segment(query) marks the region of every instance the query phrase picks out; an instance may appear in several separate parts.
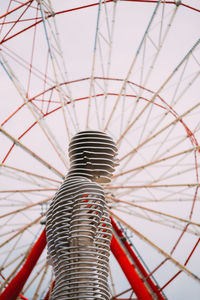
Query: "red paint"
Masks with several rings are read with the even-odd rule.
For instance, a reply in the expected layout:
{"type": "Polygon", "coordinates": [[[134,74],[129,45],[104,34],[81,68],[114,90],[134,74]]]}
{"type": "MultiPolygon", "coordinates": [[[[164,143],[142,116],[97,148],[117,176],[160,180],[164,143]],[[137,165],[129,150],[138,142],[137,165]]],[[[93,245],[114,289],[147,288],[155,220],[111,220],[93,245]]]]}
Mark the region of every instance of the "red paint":
{"type": "Polygon", "coordinates": [[[31,273],[36,264],[46,245],[46,237],[45,228],[33,247],[24,264],[20,270],[16,275],[11,281],[3,292],[0,296],[0,300],[16,300],[20,293],[23,288],[23,287],[31,273]]]}
{"type": "Polygon", "coordinates": [[[53,289],[55,285],[55,281],[53,281],[53,282],[50,289],[49,290],[45,296],[43,300],[49,300],[49,298],[50,294],[53,289]]]}
{"type": "Polygon", "coordinates": [[[139,276],[131,262],[128,258],[124,252],[124,251],[117,240],[113,234],[113,237],[111,243],[111,248],[112,252],[117,260],[130,284],[139,300],[150,300],[154,299],[152,298],[150,293],[142,280],[139,276]]]}
{"type": "MultiPolygon", "coordinates": [[[[140,273],[141,275],[142,273],[143,278],[145,278],[148,285],[151,291],[157,295],[157,299],[162,300],[166,299],[164,297],[157,286],[155,284],[151,278],[150,279],[149,275],[136,255],[130,245],[124,237],[123,233],[112,218],[111,217],[111,221],[113,228],[121,240],[122,240],[123,244],[127,250],[134,262],[140,273]]],[[[133,265],[132,267],[134,268],[133,265]]],[[[135,291],[134,288],[133,290],[135,291]]]]}

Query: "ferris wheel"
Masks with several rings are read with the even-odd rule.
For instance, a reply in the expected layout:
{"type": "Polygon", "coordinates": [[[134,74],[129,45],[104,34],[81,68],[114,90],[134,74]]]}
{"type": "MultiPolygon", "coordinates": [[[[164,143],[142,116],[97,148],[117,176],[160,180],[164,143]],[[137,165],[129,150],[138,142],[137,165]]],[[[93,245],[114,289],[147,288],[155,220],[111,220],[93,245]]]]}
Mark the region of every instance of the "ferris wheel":
{"type": "Polygon", "coordinates": [[[111,299],[199,299],[200,289],[200,204],[199,196],[200,178],[200,104],[199,97],[200,75],[200,6],[199,1],[102,0],[66,1],[37,0],[22,1],[10,0],[2,2],[0,10],[0,80],[1,94],[0,109],[1,178],[0,183],[0,300],[6,299],[47,300],[54,284],[53,272],[46,259],[45,215],[51,201],[66,175],[69,165],[67,149],[72,135],[83,130],[98,130],[106,132],[116,141],[119,151],[119,164],[110,183],[104,186],[113,228],[113,238],[111,244],[110,271],[109,283],[111,299]]]}

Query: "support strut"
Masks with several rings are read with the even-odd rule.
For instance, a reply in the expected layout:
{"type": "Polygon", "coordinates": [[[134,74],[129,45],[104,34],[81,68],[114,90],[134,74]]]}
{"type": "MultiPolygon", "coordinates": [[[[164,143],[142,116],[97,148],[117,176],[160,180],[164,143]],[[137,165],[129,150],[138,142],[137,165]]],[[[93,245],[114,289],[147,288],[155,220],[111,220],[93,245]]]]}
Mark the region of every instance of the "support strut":
{"type": "MultiPolygon", "coordinates": [[[[164,300],[165,298],[151,279],[144,268],[129,244],[124,237],[122,231],[118,227],[114,220],[111,218],[114,234],[111,243],[111,250],[113,254],[116,258],[132,288],[139,300],[153,300],[152,294],[156,295],[158,300],[164,300]],[[123,243],[123,246],[120,244],[123,243]],[[145,279],[146,285],[144,282],[145,279]]],[[[44,249],[46,245],[46,234],[44,229],[40,236],[33,247],[24,264],[20,270],[17,274],[11,281],[3,292],[0,296],[0,300],[16,300],[24,286],[36,264],[44,249]]],[[[49,294],[47,294],[44,300],[48,299],[49,294]]]]}
{"type": "Polygon", "coordinates": [[[111,243],[111,248],[112,252],[117,260],[123,271],[126,277],[134,291],[139,300],[151,300],[154,298],[152,298],[150,293],[144,284],[144,283],[136,271],[131,262],[124,252],[122,247],[120,245],[115,236],[113,236],[111,243]]]}
{"type": "Polygon", "coordinates": [[[6,288],[0,296],[0,300],[16,300],[16,299],[19,295],[30,275],[38,260],[44,249],[46,245],[46,237],[45,228],[36,242],[33,247],[24,264],[20,270],[15,277],[14,277],[6,288]]]}
{"type": "Polygon", "coordinates": [[[158,287],[150,277],[149,277],[147,272],[125,237],[122,231],[115,222],[113,218],[111,218],[111,221],[113,229],[113,238],[111,244],[111,250],[121,267],[138,299],[141,300],[152,299],[165,300],[165,298],[160,291],[158,287]]]}

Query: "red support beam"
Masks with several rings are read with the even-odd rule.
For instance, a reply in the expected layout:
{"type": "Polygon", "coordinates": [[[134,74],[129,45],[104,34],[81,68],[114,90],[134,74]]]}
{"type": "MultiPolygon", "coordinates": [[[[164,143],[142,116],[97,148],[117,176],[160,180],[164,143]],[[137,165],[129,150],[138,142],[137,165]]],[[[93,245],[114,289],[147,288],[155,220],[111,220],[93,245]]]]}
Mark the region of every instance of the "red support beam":
{"type": "Polygon", "coordinates": [[[43,300],[49,300],[50,294],[53,289],[55,285],[55,281],[53,281],[51,286],[47,293],[46,294],[43,300]]]}
{"type": "Polygon", "coordinates": [[[139,300],[152,300],[153,298],[145,285],[143,281],[138,274],[135,268],[125,253],[123,249],[113,234],[113,237],[111,243],[111,250],[113,254],[117,260],[123,271],[126,277],[139,300]]]}
{"type": "Polygon", "coordinates": [[[34,245],[24,264],[20,270],[17,274],[11,281],[3,292],[0,296],[0,300],[16,300],[19,295],[32,271],[36,264],[44,249],[46,245],[46,235],[45,228],[34,245]]]}
{"type": "Polygon", "coordinates": [[[2,15],[1,14],[0,19],[7,16],[8,15],[12,13],[26,5],[34,1],[32,0],[28,0],[30,1],[25,1],[27,2],[23,3],[20,5],[9,11],[8,11],[2,15]]]}
{"type": "Polygon", "coordinates": [[[158,287],[149,276],[146,270],[135,253],[134,252],[127,240],[125,239],[122,231],[117,225],[115,221],[111,217],[111,222],[114,230],[117,234],[121,240],[126,249],[130,255],[134,262],[134,263],[139,271],[140,275],[141,273],[143,277],[146,281],[148,285],[152,292],[152,293],[156,294],[158,300],[165,300],[165,298],[162,293],[159,289],[158,287]]]}
{"type": "MultiPolygon", "coordinates": [[[[16,300],[24,286],[36,264],[44,249],[46,245],[46,234],[44,229],[40,236],[33,247],[24,264],[20,270],[17,274],[11,281],[0,296],[0,300],[16,300]]],[[[151,292],[150,292],[142,279],[139,275],[126,253],[114,235],[111,242],[111,250],[116,258],[129,282],[131,286],[139,300],[152,300],[151,292]]],[[[134,256],[138,259],[137,265],[141,264],[137,257],[135,255],[133,251],[127,241],[123,241],[130,247],[129,251],[128,251],[132,258],[134,256]]],[[[116,223],[112,219],[113,226],[115,231],[118,230],[118,236],[123,235],[122,231],[117,227],[116,223]]],[[[140,265],[142,275],[145,275],[144,270],[143,271],[140,265]]],[[[156,293],[158,297],[158,292],[153,289],[152,292],[156,293]]],[[[157,299],[166,299],[160,294],[161,296],[157,299]]],[[[49,296],[47,292],[45,299],[49,296]]]]}

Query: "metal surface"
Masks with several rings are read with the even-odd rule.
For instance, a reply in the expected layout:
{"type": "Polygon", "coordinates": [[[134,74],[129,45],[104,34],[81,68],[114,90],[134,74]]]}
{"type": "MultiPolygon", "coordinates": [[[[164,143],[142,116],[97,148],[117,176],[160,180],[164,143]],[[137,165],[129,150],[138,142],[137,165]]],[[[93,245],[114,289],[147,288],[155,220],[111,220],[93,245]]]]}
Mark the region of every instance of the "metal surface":
{"type": "Polygon", "coordinates": [[[116,147],[113,141],[104,133],[92,131],[87,131],[77,134],[71,141],[69,147],[69,153],[71,165],[68,175],[59,189],[54,198],[47,213],[46,231],[49,256],[49,263],[52,264],[55,274],[55,286],[50,297],[51,300],[60,299],[110,299],[108,284],[108,277],[110,246],[112,235],[111,224],[105,199],[103,188],[95,182],[108,182],[111,175],[114,170],[115,163],[116,147]]]}

